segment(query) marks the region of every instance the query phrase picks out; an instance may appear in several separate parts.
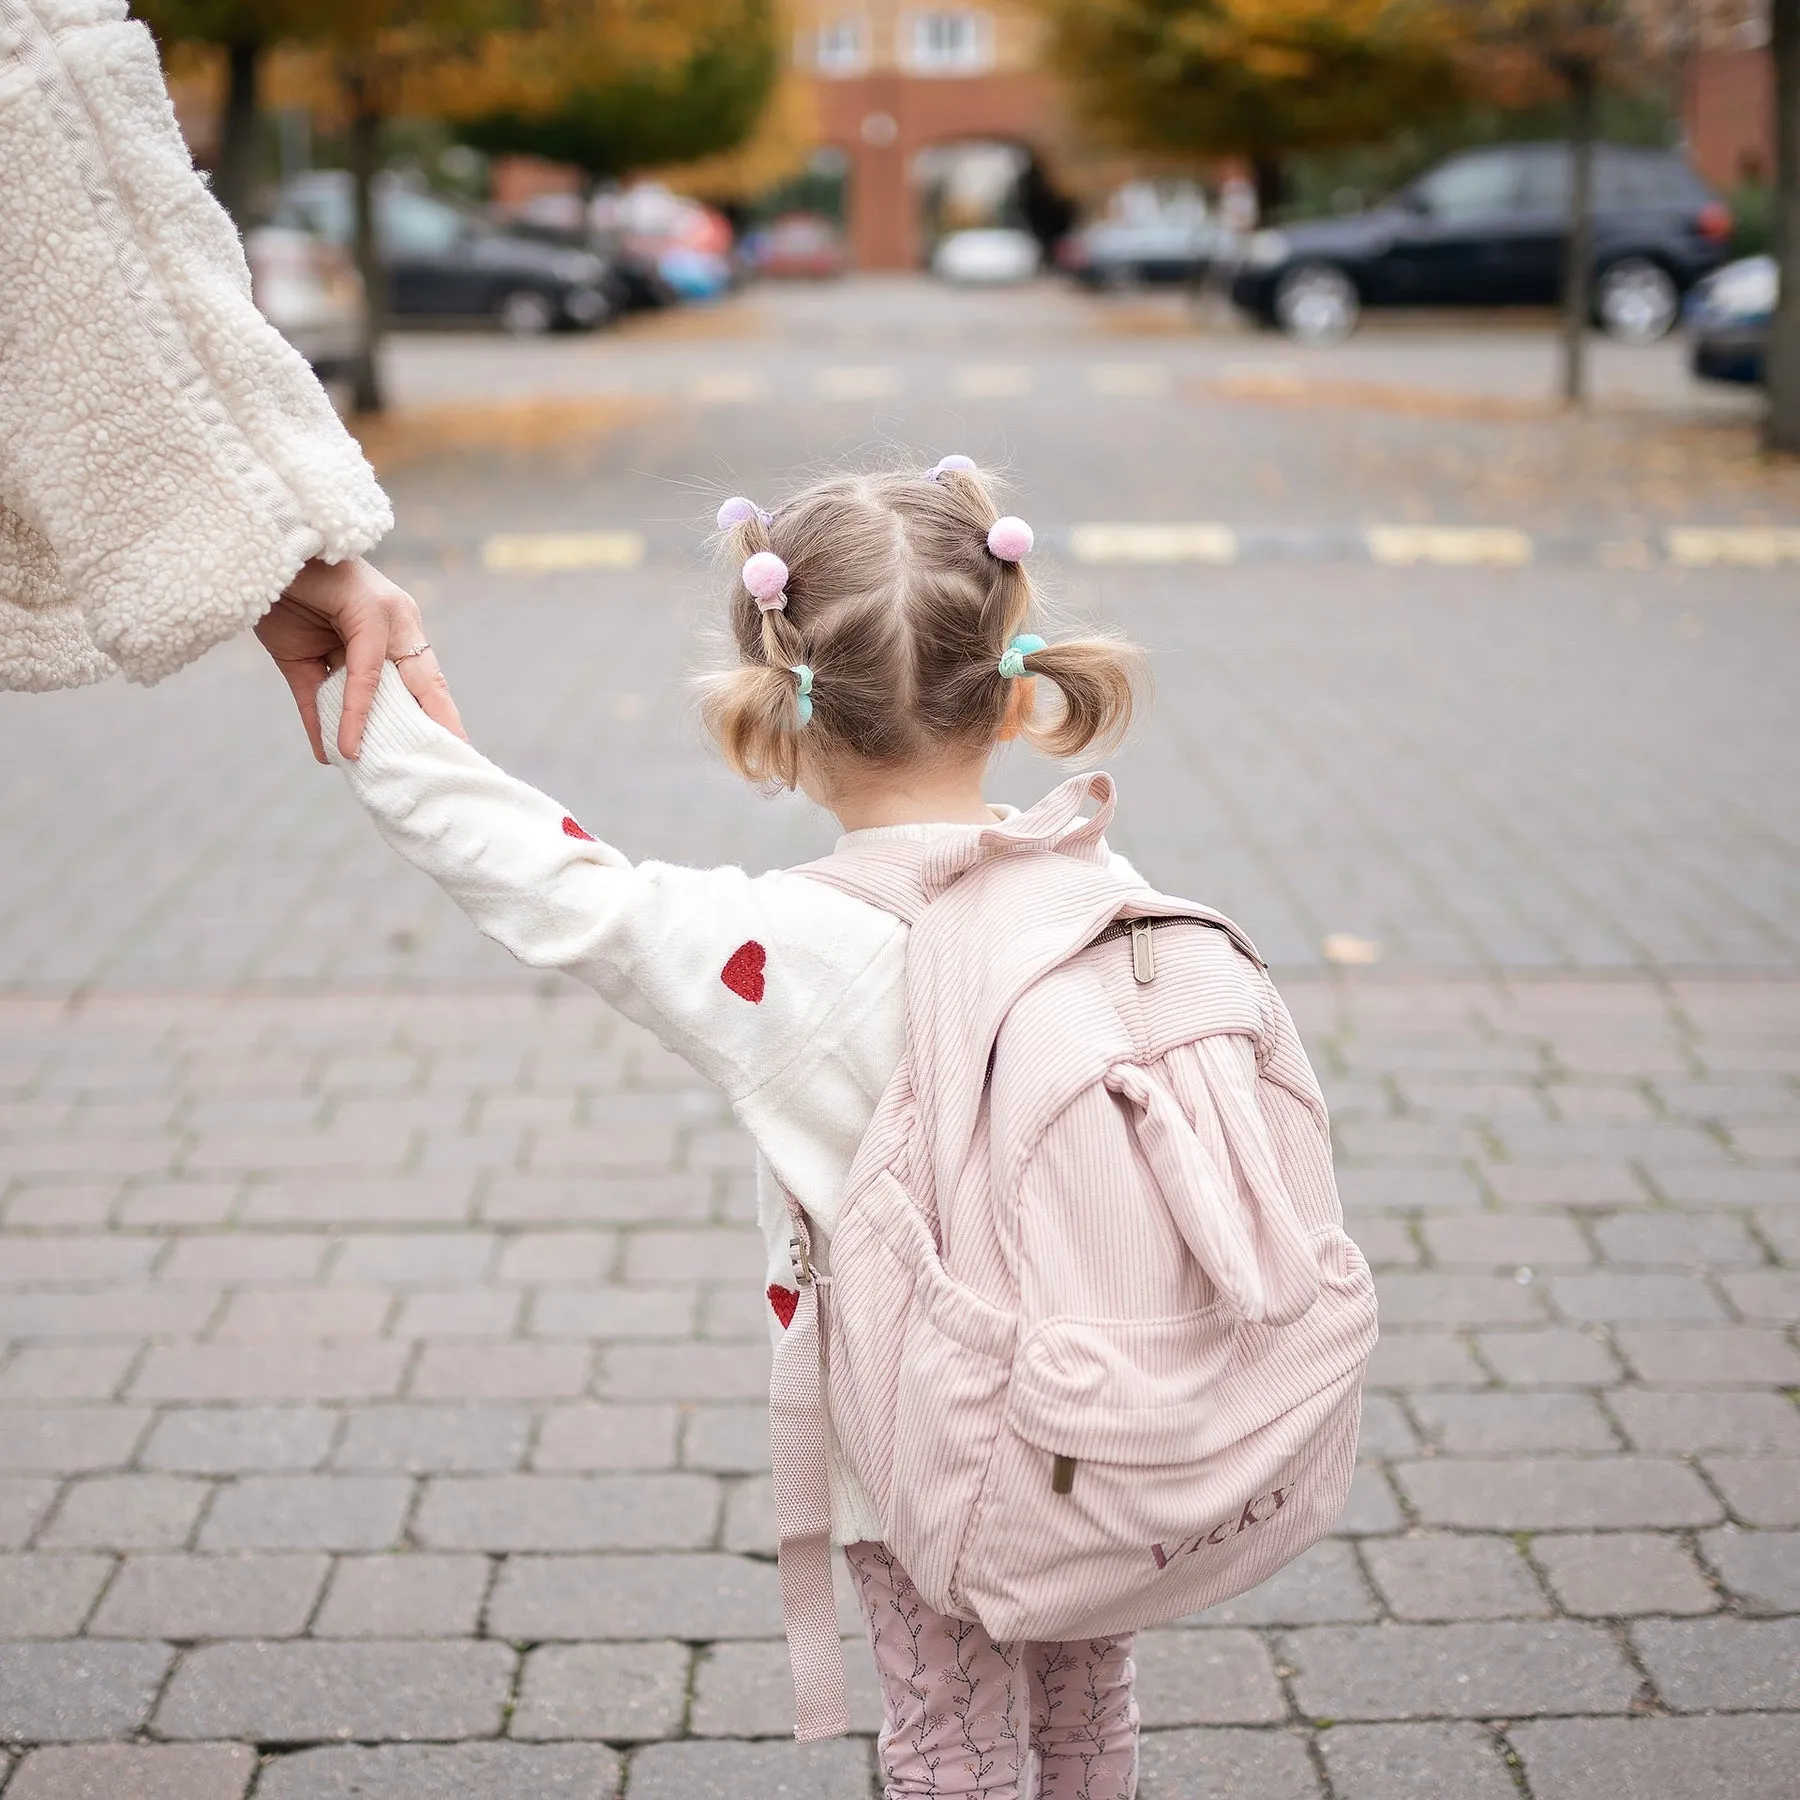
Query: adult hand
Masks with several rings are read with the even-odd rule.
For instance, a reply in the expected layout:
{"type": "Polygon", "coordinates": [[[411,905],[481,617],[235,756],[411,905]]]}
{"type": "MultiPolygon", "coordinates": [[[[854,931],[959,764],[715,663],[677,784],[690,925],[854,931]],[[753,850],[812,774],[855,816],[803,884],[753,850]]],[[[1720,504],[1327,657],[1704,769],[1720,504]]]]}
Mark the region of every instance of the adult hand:
{"type": "Polygon", "coordinates": [[[409,654],[426,642],[422,618],[412,597],[360,557],[333,564],[316,560],[306,563],[284,594],[256,626],[256,634],[288,681],[317,761],[325,762],[316,694],[329,672],[348,664],[348,678],[337,746],[341,755],[352,760],[358,755],[364,725],[376,693],[383,662],[394,658],[405,685],[426,714],[460,737],[466,737],[447,683],[431,648],[409,654]]]}

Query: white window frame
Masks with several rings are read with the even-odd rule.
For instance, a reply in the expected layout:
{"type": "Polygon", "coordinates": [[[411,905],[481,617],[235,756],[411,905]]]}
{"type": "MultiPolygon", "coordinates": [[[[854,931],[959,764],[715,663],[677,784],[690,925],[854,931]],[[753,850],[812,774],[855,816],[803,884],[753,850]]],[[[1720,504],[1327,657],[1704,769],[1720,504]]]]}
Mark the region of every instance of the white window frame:
{"type": "Polygon", "coordinates": [[[810,63],[822,77],[849,78],[866,73],[870,65],[870,33],[867,19],[857,14],[843,14],[819,24],[810,33],[810,63]]]}
{"type": "Polygon", "coordinates": [[[905,64],[910,73],[926,76],[972,76],[988,73],[994,66],[994,23],[992,15],[983,9],[963,6],[944,5],[921,8],[909,13],[904,20],[902,41],[905,52],[905,64]],[[929,40],[934,31],[953,25],[966,30],[966,42],[960,45],[933,45],[929,40]]]}

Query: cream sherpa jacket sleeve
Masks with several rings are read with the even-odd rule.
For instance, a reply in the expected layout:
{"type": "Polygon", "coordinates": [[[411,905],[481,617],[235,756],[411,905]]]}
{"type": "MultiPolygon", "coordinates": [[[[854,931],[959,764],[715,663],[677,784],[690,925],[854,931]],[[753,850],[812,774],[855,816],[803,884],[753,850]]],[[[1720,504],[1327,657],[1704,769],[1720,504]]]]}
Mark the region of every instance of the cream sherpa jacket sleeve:
{"type": "Polygon", "coordinates": [[[153,683],[258,619],[308,558],[340,559],[371,547],[392,524],[386,497],[304,361],[257,313],[234,227],[197,178],[179,133],[147,28],[127,18],[123,0],[0,0],[0,592],[0,690],[79,686],[114,672],[153,683]]]}

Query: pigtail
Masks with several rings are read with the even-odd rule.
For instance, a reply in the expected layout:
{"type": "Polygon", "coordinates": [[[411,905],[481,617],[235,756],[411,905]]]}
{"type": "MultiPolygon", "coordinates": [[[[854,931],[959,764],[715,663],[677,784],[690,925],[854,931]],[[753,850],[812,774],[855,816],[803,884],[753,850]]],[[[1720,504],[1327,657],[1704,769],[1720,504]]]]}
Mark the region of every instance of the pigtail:
{"type": "Polygon", "coordinates": [[[1061,706],[1048,721],[1034,716],[1022,721],[1022,734],[1033,748],[1052,758],[1071,759],[1115,749],[1129,730],[1146,674],[1143,652],[1123,640],[1102,636],[1088,636],[1051,643],[1022,657],[1026,675],[1043,677],[1057,689],[1061,706]]]}

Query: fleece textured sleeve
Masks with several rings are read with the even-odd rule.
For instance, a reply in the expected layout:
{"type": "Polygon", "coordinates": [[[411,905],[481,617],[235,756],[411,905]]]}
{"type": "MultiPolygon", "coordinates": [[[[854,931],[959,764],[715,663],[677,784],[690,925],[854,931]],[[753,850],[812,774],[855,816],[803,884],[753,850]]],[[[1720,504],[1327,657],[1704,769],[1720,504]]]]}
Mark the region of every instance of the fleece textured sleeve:
{"type": "Polygon", "coordinates": [[[846,996],[904,960],[896,920],[820,884],[779,870],[756,878],[735,867],[697,868],[654,862],[633,864],[547,796],[510,776],[422,714],[389,664],[356,762],[344,762],[334,751],[344,678],[338,673],[320,691],[320,709],[328,750],[389,845],[439,883],[479,929],[529,966],[563,970],[588,984],[754,1114],[759,1091],[779,1091],[841,1033],[846,996]]]}
{"type": "Polygon", "coordinates": [[[80,685],[119,670],[135,682],[154,683],[258,619],[308,557],[342,558],[370,548],[392,524],[387,499],[305,363],[255,311],[246,264],[231,223],[197,179],[174,119],[150,36],[118,0],[0,0],[0,157],[6,204],[0,208],[0,688],[37,690],[80,685]]]}

